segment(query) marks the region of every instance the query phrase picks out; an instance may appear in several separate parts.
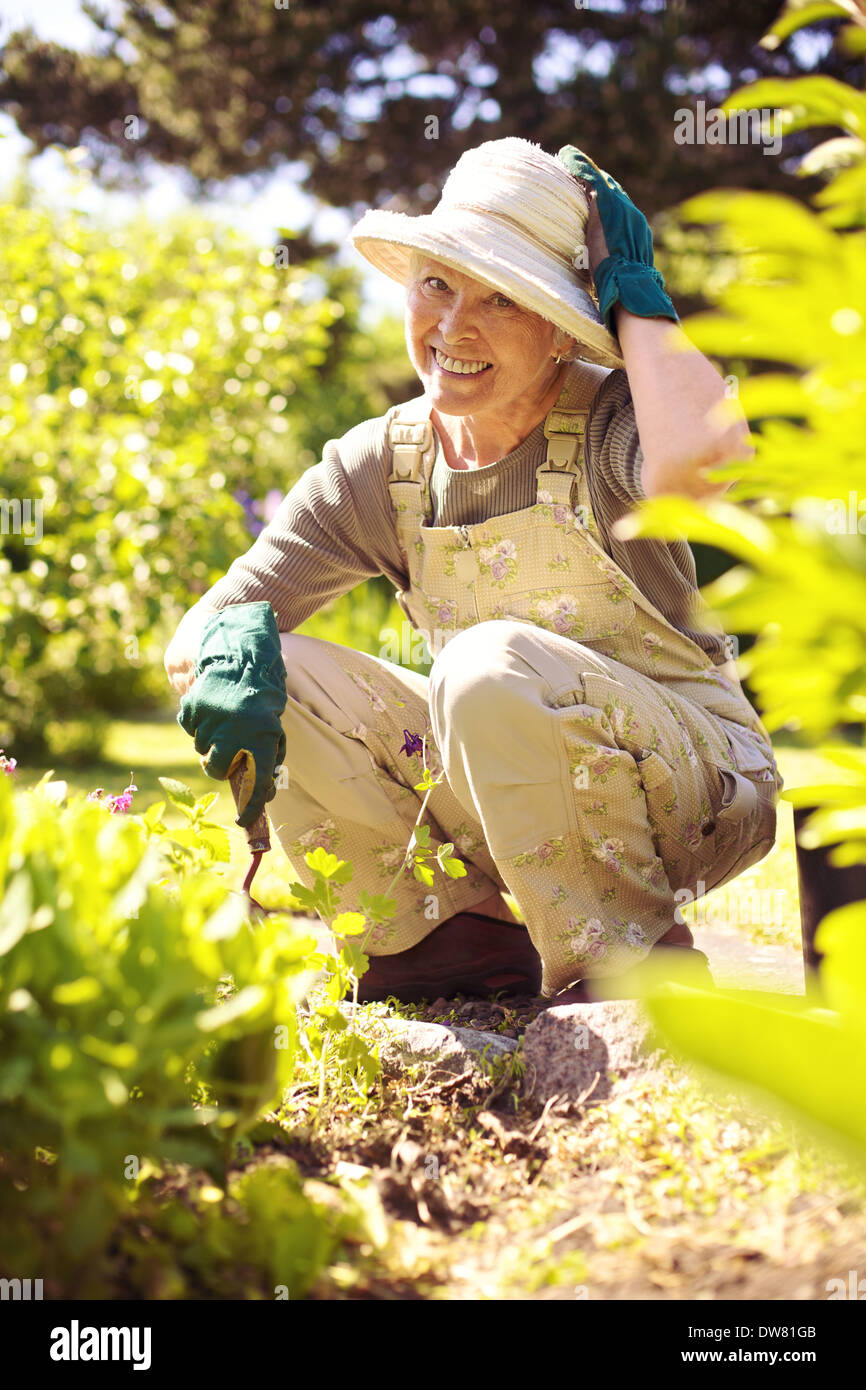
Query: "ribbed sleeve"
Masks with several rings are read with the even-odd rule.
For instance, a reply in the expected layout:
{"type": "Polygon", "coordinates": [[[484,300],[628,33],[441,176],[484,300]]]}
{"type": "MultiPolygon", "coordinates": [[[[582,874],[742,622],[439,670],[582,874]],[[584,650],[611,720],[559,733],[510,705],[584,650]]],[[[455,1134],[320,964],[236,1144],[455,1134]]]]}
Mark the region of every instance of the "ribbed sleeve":
{"type": "Polygon", "coordinates": [[[326,604],[374,575],[385,573],[398,588],[408,582],[395,533],[387,485],[389,462],[387,457],[385,416],[358,424],[339,440],[326,443],[321,461],[307,470],[284,498],[274,516],[247,552],[233,562],[225,576],[203,595],[202,602],[217,608],[266,599],[274,606],[280,631],[292,631],[326,604]]]}

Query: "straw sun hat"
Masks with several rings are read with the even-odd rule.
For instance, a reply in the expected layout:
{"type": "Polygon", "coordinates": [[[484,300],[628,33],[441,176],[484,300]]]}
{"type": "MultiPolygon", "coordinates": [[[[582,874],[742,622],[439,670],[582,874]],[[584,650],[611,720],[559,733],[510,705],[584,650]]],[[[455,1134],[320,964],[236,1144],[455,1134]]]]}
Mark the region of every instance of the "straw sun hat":
{"type": "Polygon", "coordinates": [[[559,160],[528,140],[513,137],[485,142],[463,154],[449,175],[436,208],[430,214],[415,216],[383,210],[368,210],[350,233],[351,244],[373,265],[398,282],[407,283],[413,250],[419,251],[486,284],[559,327],[578,341],[577,357],[606,366],[621,367],[624,363],[616,338],[609,333],[588,290],[589,274],[585,257],[585,231],[590,209],[584,189],[559,160]]]}

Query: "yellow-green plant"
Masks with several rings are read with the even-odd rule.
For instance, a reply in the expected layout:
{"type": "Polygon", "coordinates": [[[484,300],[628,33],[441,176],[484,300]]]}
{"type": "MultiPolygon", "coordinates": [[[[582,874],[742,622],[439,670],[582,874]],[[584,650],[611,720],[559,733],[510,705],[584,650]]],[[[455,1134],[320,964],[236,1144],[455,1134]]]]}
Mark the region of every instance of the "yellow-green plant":
{"type": "MultiPolygon", "coordinates": [[[[256,1217],[244,1194],[268,1192],[277,1209],[293,1210],[299,1229],[280,1243],[280,1282],[301,1293],[339,1244],[345,1223],[332,1212],[325,1221],[299,1178],[288,1175],[230,1186],[226,1212],[226,1176],[238,1139],[253,1129],[264,1107],[275,1105],[293,1078],[302,1052],[303,1020],[298,1009],[321,969],[316,939],[285,912],[251,923],[245,898],[228,890],[218,866],[228,855],[224,831],[206,820],[212,794],[196,800],[183,784],[163,779],[168,798],[188,817],[183,829],[166,829],[159,802],[142,816],[128,815],[130,792],[104,800],[65,795],[64,785],[43,780],[34,790],[17,789],[9,760],[0,771],[0,1229],[0,1276],[46,1279],[49,1296],[112,1296],[116,1251],[127,1241],[139,1260],[136,1292],[151,1292],[145,1249],[131,1233],[137,1221],[152,1230],[169,1231],[174,1219],[152,1193],[175,1163],[207,1172],[210,1180],[203,1216],[188,1224],[168,1286],[182,1295],[197,1259],[208,1261],[207,1288],[216,1286],[233,1247],[223,1234],[237,1222],[236,1251],[257,1252],[274,1234],[247,1228],[256,1217]]],[[[352,1061],[374,1077],[376,1061],[359,1039],[352,1061]]],[[[250,1274],[266,1297],[273,1260],[250,1274]]]]}
{"type": "MultiPolygon", "coordinates": [[[[816,806],[800,836],[804,846],[833,845],[832,864],[866,863],[866,467],[866,95],[818,75],[794,80],[765,80],[740,90],[726,102],[727,109],[778,108],[785,131],[828,125],[844,132],[818,146],[802,161],[801,173],[827,176],[812,208],[772,194],[714,191],[688,201],[678,212],[682,222],[706,224],[709,246],[733,258],[736,272],[719,277],[707,293],[714,307],[686,322],[689,335],[706,353],[763,364],[739,382],[739,398],[755,430],[756,457],[717,472],[739,478],[723,499],[701,503],[676,497],[654,498],[627,520],[630,534],[669,536],[679,533],[726,549],[740,563],[705,589],[705,595],[728,629],[757,634],[742,663],[770,732],[787,729],[821,756],[829,771],[821,783],[783,793],[795,805],[816,806]]],[[[866,902],[831,912],[819,927],[816,945],[827,954],[822,973],[824,1008],[799,999],[786,1006],[751,998],[659,989],[649,997],[652,1014],[677,1050],[780,1099],[866,1157],[866,1108],[862,1083],[866,1048],[866,902]]],[[[852,51],[866,52],[866,15],[861,4],[820,5],[852,20],[841,33],[852,51]]],[[[772,46],[814,16],[817,7],[791,2],[766,40],[772,46]]]]}

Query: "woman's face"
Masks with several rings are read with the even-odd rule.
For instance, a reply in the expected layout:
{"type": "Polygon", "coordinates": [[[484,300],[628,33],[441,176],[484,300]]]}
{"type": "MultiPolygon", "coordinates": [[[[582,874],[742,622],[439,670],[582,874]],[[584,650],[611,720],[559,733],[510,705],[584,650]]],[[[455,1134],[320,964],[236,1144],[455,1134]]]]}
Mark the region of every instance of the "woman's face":
{"type": "Polygon", "coordinates": [[[415,257],[407,288],[405,327],[408,354],[434,409],[443,414],[457,416],[508,412],[515,402],[525,403],[546,393],[559,370],[553,360],[556,351],[557,329],[539,315],[520,307],[504,295],[434,259],[415,257]]]}

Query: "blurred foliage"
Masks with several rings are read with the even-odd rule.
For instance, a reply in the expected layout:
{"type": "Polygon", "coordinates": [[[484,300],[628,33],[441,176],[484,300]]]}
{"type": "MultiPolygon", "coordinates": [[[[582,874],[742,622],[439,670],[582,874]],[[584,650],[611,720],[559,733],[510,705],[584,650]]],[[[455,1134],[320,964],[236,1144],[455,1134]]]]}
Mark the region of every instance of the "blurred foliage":
{"type": "Polygon", "coordinates": [[[821,968],[822,998],[791,997],[789,1001],[761,994],[714,994],[659,985],[649,999],[650,1013],[678,1055],[703,1064],[718,1075],[721,1088],[729,1094],[733,1078],[764,1106],[769,1097],[828,1143],[846,1153],[861,1169],[866,1162],[866,1117],[862,1081],[866,1066],[866,904],[858,902],[833,911],[824,918],[815,937],[818,949],[826,953],[821,968]]]}
{"type": "Polygon", "coordinates": [[[0,567],[0,620],[4,697],[0,718],[0,743],[26,759],[43,750],[65,760],[96,755],[102,733],[99,711],[114,713],[166,698],[162,651],[182,614],[250,544],[243,507],[233,494],[284,492],[318,456],[323,441],[382,411],[405,392],[407,367],[399,324],[381,323],[371,334],[359,329],[359,284],[354,273],[317,260],[298,266],[192,214],[158,226],[142,218],[111,231],[70,208],[61,214],[37,205],[23,186],[0,210],[0,440],[4,515],[0,567]]]}
{"type": "MultiPolygon", "coordinates": [[[[251,923],[247,898],[227,891],[218,869],[230,857],[225,829],[207,818],[216,792],[196,800],[183,783],[163,778],[163,790],[186,824],[171,830],[162,822],[166,801],[153,803],[141,817],[111,812],[103,801],[68,795],[65,784],[43,781],[30,792],[16,789],[9,774],[0,775],[0,1216],[3,1277],[45,1277],[53,1296],[104,1297],[118,1278],[133,1278],[138,1295],[182,1296],[191,1269],[195,1287],[217,1288],[233,1259],[251,1265],[243,1277],[272,1298],[274,1281],[304,1293],[349,1229],[357,1230],[365,1202],[356,1195],[320,1209],[293,1171],[232,1181],[223,1211],[229,1167],[239,1139],[251,1132],[314,1053],[316,1074],[327,1065],[330,1091],[346,1086],[364,1099],[379,1062],[334,1007],[366,961],[353,941],[324,958],[307,928],[284,912],[251,923]],[[179,1163],[203,1173],[205,1213],[168,1209],[155,1198],[179,1163]],[[112,1254],[126,1231],[138,1274],[113,1269],[112,1254]],[[141,1222],[172,1242],[146,1252],[133,1232],[141,1222]],[[298,1009],[325,966],[331,976],[303,1018],[298,1009]],[[175,1276],[161,1293],[160,1267],[170,1257],[175,1276]],[[272,1222],[290,1217],[295,1226],[278,1237],[272,1222]]],[[[322,894],[335,868],[325,856],[315,882],[322,894]]],[[[341,940],[362,928],[335,920],[341,940]]]]}
{"type": "MultiPolygon", "coordinates": [[[[830,846],[831,865],[866,864],[866,497],[862,490],[866,472],[866,105],[863,94],[822,76],[749,87],[730,98],[732,109],[764,104],[783,108],[792,127],[834,126],[845,134],[823,143],[803,163],[827,179],[812,211],[776,194],[709,193],[680,209],[684,220],[711,225],[710,242],[736,258],[737,271],[713,289],[716,309],[686,323],[691,336],[706,352],[738,352],[769,367],[744,376],[739,397],[756,430],[757,457],[732,469],[742,476],[723,500],[700,504],[668,496],[643,505],[632,529],[639,534],[669,535],[679,532],[726,548],[740,563],[703,591],[723,621],[758,635],[744,662],[769,730],[789,729],[818,755],[823,770],[811,783],[782,793],[793,805],[817,807],[798,835],[804,847],[830,846]]],[[[783,1001],[657,989],[649,999],[653,1015],[677,1050],[782,1102],[866,1160],[866,1119],[862,1083],[866,1055],[866,902],[855,902],[827,914],[817,930],[816,947],[826,954],[820,969],[821,997],[783,1001]]],[[[780,20],[780,34],[808,21],[813,7],[791,0],[780,20]]],[[[866,52],[866,11],[846,0],[836,10],[859,20],[859,52],[866,52]]]]}
{"type": "Polygon", "coordinates": [[[252,1087],[260,1104],[274,1098],[293,1075],[297,1046],[296,1001],[313,976],[307,959],[316,943],[283,914],[269,918],[252,934],[245,902],[206,868],[212,846],[202,846],[193,873],[168,873],[167,857],[140,822],[80,798],[58,805],[45,789],[15,793],[4,775],[0,781],[0,1207],[6,1273],[69,1274],[105,1245],[143,1158],[203,1165],[218,1178],[224,1168],[226,1145],[251,1120],[243,1085],[252,1087]],[[247,1070],[233,1081],[241,1052],[247,1070]],[[277,1048],[274,1035],[282,1030],[287,1046],[277,1048]]]}
{"type": "MultiPolygon", "coordinates": [[[[707,147],[674,142],[675,113],[702,96],[711,108],[734,85],[763,76],[792,76],[811,68],[816,48],[758,42],[777,11],[777,0],[629,0],[602,6],[568,0],[506,5],[497,0],[409,0],[381,5],[364,0],[262,4],[257,0],[125,0],[111,7],[85,7],[100,30],[92,52],[73,51],[24,29],[11,34],[4,45],[0,101],[40,152],[51,144],[70,149],[82,146],[103,180],[121,186],[154,161],[186,171],[204,188],[228,177],[261,174],[298,159],[307,166],[309,191],[339,208],[382,203],[429,208],[448,171],[463,150],[488,139],[517,135],[552,149],[575,142],[618,177],[639,206],[651,215],[705,186],[707,147]]],[[[789,175],[747,143],[714,146],[717,183],[756,187],[794,183],[789,175]]],[[[842,45],[824,58],[825,70],[841,80],[854,81],[859,55],[842,45]]],[[[839,21],[819,6],[815,31],[821,53],[839,21]]]]}

